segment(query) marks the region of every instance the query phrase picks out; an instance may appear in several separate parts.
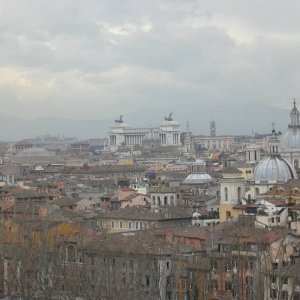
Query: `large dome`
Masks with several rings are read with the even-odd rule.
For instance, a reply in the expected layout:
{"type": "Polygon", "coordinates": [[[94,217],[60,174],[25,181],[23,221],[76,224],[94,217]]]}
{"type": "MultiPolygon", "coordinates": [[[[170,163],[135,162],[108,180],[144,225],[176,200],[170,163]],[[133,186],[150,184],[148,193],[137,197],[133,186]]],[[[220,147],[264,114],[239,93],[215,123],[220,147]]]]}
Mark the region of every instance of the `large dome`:
{"type": "Polygon", "coordinates": [[[38,164],[40,165],[52,163],[56,163],[60,162],[60,159],[48,150],[41,148],[32,148],[24,150],[23,150],[16,154],[12,159],[12,163],[21,164],[38,164]]]}
{"type": "Polygon", "coordinates": [[[266,181],[272,183],[285,182],[291,179],[297,179],[297,174],[293,166],[286,160],[279,155],[272,155],[259,162],[254,171],[254,180],[257,182],[266,181]]]}
{"type": "Polygon", "coordinates": [[[204,173],[194,173],[189,175],[183,180],[182,184],[202,184],[206,183],[213,182],[216,180],[209,175],[210,174],[204,173]]]}
{"type": "Polygon", "coordinates": [[[29,149],[23,150],[18,153],[15,157],[30,157],[35,156],[42,157],[53,156],[53,154],[49,151],[43,148],[31,148],[29,149]]]}
{"type": "Polygon", "coordinates": [[[286,132],[282,135],[281,140],[281,148],[283,151],[286,150],[300,150],[300,127],[296,126],[292,127],[289,126],[286,132]]]}
{"type": "Polygon", "coordinates": [[[281,147],[282,151],[291,150],[299,150],[300,148],[300,125],[299,118],[300,116],[298,110],[296,106],[296,102],[294,100],[294,105],[290,114],[290,123],[286,132],[281,138],[281,147]]]}

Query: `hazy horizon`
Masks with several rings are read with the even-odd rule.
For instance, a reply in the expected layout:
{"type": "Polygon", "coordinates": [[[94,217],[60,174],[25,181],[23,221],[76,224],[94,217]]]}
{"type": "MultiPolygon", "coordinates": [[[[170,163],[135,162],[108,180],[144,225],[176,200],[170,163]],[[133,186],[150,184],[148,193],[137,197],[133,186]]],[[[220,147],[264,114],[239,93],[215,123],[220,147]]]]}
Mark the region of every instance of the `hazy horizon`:
{"type": "Polygon", "coordinates": [[[95,120],[105,120],[98,132],[102,137],[109,128],[108,122],[123,114],[131,125],[157,125],[169,112],[174,112],[175,117],[184,126],[189,119],[192,131],[201,134],[207,134],[210,120],[214,119],[217,123],[217,130],[220,134],[262,132],[268,132],[272,121],[276,122],[279,130],[285,130],[293,98],[299,95],[300,62],[299,55],[300,38],[298,13],[300,6],[298,1],[285,2],[268,0],[263,2],[256,0],[234,1],[212,0],[144,0],[106,1],[43,0],[13,1],[3,0],[0,4],[1,25],[0,30],[0,103],[2,108],[0,112],[5,130],[0,139],[32,135],[39,130],[55,134],[59,132],[74,133],[76,128],[61,128],[46,124],[45,119],[70,120],[81,120],[85,124],[90,122],[92,126],[78,124],[78,136],[83,137],[97,134],[95,120]],[[30,128],[39,125],[38,120],[43,120],[41,128],[30,128]],[[138,112],[144,115],[138,120],[138,112]]]}
{"type": "MultiPolygon", "coordinates": [[[[188,120],[190,132],[195,135],[209,135],[209,124],[212,119],[216,122],[217,131],[217,135],[250,135],[253,133],[270,133],[272,129],[272,122],[275,122],[275,130],[285,132],[289,122],[289,110],[279,109],[268,106],[247,107],[241,106],[238,110],[235,106],[236,115],[229,114],[233,108],[229,106],[213,114],[209,114],[210,109],[208,107],[182,113],[173,112],[175,120],[181,123],[181,131],[186,131],[188,120]],[[259,119],[254,118],[253,116],[259,116],[259,119]]],[[[48,134],[52,136],[58,136],[75,137],[79,139],[98,138],[103,138],[108,137],[107,133],[114,124],[114,120],[119,117],[120,113],[109,119],[87,120],[59,118],[51,117],[39,118],[30,120],[6,117],[0,117],[0,125],[3,129],[6,125],[7,130],[0,133],[0,140],[10,140],[10,141],[37,137],[35,136],[48,134]]],[[[157,114],[157,110],[146,110],[138,111],[123,116],[124,121],[131,127],[157,127],[171,111],[164,113],[157,114]],[[150,121],[145,121],[146,114],[150,121]]]]}

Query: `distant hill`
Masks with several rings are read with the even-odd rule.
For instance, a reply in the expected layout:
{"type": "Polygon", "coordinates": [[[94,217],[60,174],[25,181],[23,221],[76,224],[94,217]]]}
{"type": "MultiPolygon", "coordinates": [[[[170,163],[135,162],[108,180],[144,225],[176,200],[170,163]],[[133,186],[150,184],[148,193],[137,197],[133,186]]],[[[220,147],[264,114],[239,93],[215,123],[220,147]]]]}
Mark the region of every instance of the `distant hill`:
{"type": "MultiPolygon", "coordinates": [[[[186,129],[187,120],[193,134],[209,134],[209,122],[213,119],[216,123],[218,135],[225,134],[251,134],[251,132],[267,133],[271,131],[271,124],[274,120],[276,129],[285,132],[289,121],[289,111],[266,105],[259,105],[255,104],[251,105],[224,106],[220,105],[213,107],[208,105],[196,108],[190,107],[184,107],[184,103],[181,111],[173,111],[171,107],[168,111],[161,111],[159,109],[147,109],[135,111],[129,114],[124,114],[124,121],[131,126],[141,126],[145,127],[152,126],[157,126],[170,112],[174,112],[174,119],[180,122],[182,126],[182,132],[186,129]]],[[[62,119],[53,117],[41,118],[33,120],[29,120],[6,116],[0,116],[0,125],[2,129],[0,132],[0,140],[16,140],[24,138],[30,138],[47,133],[51,135],[60,135],[64,134],[67,137],[77,137],[82,139],[91,138],[99,138],[106,137],[110,127],[119,114],[117,112],[116,115],[104,120],[84,120],[62,119]]]]}

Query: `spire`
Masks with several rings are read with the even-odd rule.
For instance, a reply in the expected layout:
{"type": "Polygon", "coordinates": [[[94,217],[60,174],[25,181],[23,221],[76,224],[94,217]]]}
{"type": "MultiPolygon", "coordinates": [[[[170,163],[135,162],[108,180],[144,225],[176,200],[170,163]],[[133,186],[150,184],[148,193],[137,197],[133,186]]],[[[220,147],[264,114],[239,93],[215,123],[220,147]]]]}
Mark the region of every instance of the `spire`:
{"type": "Polygon", "coordinates": [[[190,132],[189,123],[189,121],[187,121],[187,132],[190,132]]]}
{"type": "Polygon", "coordinates": [[[291,121],[290,125],[293,126],[298,126],[300,125],[299,120],[299,114],[298,110],[296,106],[296,102],[295,97],[293,103],[294,105],[290,114],[291,121]]]}
{"type": "Polygon", "coordinates": [[[272,127],[272,135],[276,135],[275,126],[275,122],[274,121],[271,123],[272,127]]]}

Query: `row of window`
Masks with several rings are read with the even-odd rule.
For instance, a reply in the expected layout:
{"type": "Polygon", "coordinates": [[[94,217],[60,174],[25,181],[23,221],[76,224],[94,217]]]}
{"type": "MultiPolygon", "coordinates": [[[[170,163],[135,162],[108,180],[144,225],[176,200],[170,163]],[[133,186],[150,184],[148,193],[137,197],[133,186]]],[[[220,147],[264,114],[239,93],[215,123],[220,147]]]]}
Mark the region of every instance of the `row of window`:
{"type": "MultiPolygon", "coordinates": [[[[275,289],[270,289],[270,298],[273,299],[278,299],[278,293],[280,297],[279,299],[282,300],[288,300],[289,298],[289,296],[288,291],[282,290],[284,291],[280,291],[280,295],[279,292],[275,289]]],[[[299,297],[299,293],[298,295],[295,294],[293,298],[294,299],[300,299],[299,297]]]]}
{"type": "MultiPolygon", "coordinates": [[[[237,200],[240,202],[242,198],[241,189],[241,187],[238,187],[237,190],[237,200]]],[[[228,189],[226,186],[224,189],[225,199],[225,201],[228,201],[228,189]]]]}
{"type": "Polygon", "coordinates": [[[111,221],[111,228],[126,229],[134,229],[139,230],[144,229],[148,229],[149,226],[148,225],[146,222],[130,222],[132,221],[127,222],[127,226],[126,228],[126,223],[122,221],[119,221],[118,224],[119,226],[117,227],[116,221],[111,221]],[[131,223],[135,223],[135,225],[133,228],[133,224],[131,223]]]}
{"type": "MultiPolygon", "coordinates": [[[[231,261],[225,262],[224,266],[224,270],[227,272],[233,270],[231,269],[236,269],[238,266],[238,262],[234,260],[235,261],[231,261]]],[[[243,266],[247,270],[254,270],[255,268],[255,262],[253,261],[246,261],[243,266]]],[[[211,267],[213,271],[219,270],[218,269],[218,261],[214,259],[211,262],[211,267]]]]}
{"type": "Polygon", "coordinates": [[[152,196],[152,202],[153,206],[159,205],[157,206],[164,205],[172,205],[176,204],[174,202],[174,196],[165,196],[162,200],[160,196],[152,196]]]}

